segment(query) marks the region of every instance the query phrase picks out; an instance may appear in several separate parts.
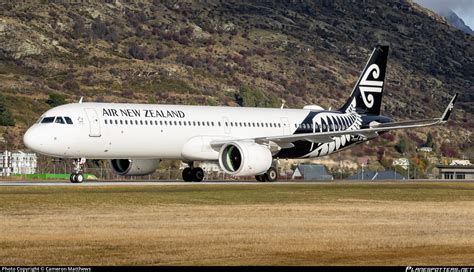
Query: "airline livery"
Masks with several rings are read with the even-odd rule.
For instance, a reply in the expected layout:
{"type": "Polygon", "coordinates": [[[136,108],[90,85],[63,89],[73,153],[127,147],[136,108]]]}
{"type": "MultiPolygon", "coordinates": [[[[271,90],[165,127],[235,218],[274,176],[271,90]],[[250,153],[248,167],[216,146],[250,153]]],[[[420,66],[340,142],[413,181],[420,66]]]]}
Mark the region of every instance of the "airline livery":
{"type": "Polygon", "coordinates": [[[326,110],[314,105],[306,106],[302,109],[231,107],[169,105],[97,103],[77,103],[59,106],[47,111],[39,119],[24,135],[24,142],[27,147],[36,152],[49,156],[75,159],[75,171],[71,175],[71,182],[83,182],[82,172],[86,159],[101,159],[110,160],[110,165],[117,174],[129,176],[149,175],[158,168],[160,161],[166,159],[181,160],[190,166],[183,170],[182,176],[185,181],[203,181],[204,170],[193,165],[197,161],[209,161],[218,162],[221,169],[226,173],[237,176],[255,176],[258,181],[274,181],[279,177],[276,168],[272,166],[275,160],[287,158],[314,158],[337,152],[369,140],[391,130],[414,128],[443,124],[447,121],[453,109],[457,94],[453,98],[440,118],[411,121],[395,122],[388,117],[380,115],[389,46],[377,46],[373,51],[371,56],[346,103],[338,110],[326,110]]]}

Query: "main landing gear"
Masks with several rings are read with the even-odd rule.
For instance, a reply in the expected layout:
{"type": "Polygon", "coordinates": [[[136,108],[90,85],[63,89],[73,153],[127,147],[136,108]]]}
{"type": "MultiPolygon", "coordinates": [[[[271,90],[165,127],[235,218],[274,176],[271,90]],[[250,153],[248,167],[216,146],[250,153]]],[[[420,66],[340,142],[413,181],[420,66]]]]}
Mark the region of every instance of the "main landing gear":
{"type": "Polygon", "coordinates": [[[204,172],[202,168],[198,167],[193,167],[193,163],[191,162],[187,164],[190,166],[186,168],[185,168],[182,173],[182,177],[185,182],[200,182],[203,180],[204,176],[204,172]]]}
{"type": "Polygon", "coordinates": [[[74,174],[73,172],[70,176],[70,181],[73,183],[81,183],[84,181],[83,170],[86,160],[85,158],[81,158],[81,159],[74,160],[74,166],[75,164],[74,170],[74,174]]]}
{"type": "Polygon", "coordinates": [[[261,175],[259,175],[255,176],[256,180],[260,182],[273,182],[277,180],[278,178],[278,172],[276,168],[274,167],[270,167],[267,171],[267,172],[261,175]]]}

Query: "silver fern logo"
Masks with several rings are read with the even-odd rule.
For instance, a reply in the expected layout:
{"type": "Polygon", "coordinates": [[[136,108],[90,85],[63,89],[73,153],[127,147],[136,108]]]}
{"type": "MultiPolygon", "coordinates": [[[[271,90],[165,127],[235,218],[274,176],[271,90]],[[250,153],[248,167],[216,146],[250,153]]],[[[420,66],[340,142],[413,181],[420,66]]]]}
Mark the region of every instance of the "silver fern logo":
{"type": "Polygon", "coordinates": [[[371,64],[368,68],[364,74],[361,81],[359,85],[360,92],[364,103],[367,108],[372,108],[374,104],[375,100],[371,93],[382,93],[383,81],[372,80],[368,80],[369,75],[372,73],[372,77],[375,79],[378,79],[380,75],[380,67],[376,64],[371,64]]]}
{"type": "MultiPolygon", "coordinates": [[[[313,120],[314,133],[323,132],[329,127],[331,131],[348,131],[360,129],[362,122],[362,118],[356,111],[356,101],[354,99],[345,113],[337,113],[323,112],[316,115],[313,120]]],[[[324,143],[312,143],[310,150],[312,151],[304,157],[317,157],[327,155],[335,152],[347,146],[352,142],[361,140],[357,135],[344,135],[332,137],[332,141],[324,143]]]]}

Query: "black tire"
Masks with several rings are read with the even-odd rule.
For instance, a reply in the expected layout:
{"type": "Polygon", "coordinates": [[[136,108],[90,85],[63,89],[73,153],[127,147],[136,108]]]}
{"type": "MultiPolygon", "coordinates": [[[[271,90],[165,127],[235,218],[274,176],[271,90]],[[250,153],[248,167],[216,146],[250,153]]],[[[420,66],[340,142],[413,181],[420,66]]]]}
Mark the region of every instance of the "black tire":
{"type": "Polygon", "coordinates": [[[182,173],[182,177],[185,182],[191,182],[192,180],[192,169],[188,167],[189,168],[185,168],[182,173]]]}
{"type": "Polygon", "coordinates": [[[255,177],[258,182],[262,182],[263,180],[262,179],[262,175],[256,175],[255,177]]]}
{"type": "Polygon", "coordinates": [[[76,183],[75,179],[76,175],[76,173],[75,175],[74,173],[70,175],[70,182],[72,183],[76,183]]]}
{"type": "Polygon", "coordinates": [[[192,169],[192,177],[194,182],[201,182],[204,178],[204,172],[202,168],[197,167],[192,169]]]}
{"type": "Polygon", "coordinates": [[[271,168],[267,170],[267,173],[265,173],[265,177],[266,181],[271,182],[276,182],[274,181],[278,180],[278,172],[275,167],[271,167],[271,168]]]}
{"type": "Polygon", "coordinates": [[[75,175],[74,179],[76,183],[82,183],[84,180],[84,178],[82,174],[79,174],[75,175]]]}

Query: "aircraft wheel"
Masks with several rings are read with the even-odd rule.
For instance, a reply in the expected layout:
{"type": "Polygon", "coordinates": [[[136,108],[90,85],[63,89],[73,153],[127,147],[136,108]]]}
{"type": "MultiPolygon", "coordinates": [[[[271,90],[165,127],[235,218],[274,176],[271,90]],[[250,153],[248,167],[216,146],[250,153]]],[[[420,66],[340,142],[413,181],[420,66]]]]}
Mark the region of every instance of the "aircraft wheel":
{"type": "Polygon", "coordinates": [[[192,180],[192,169],[188,167],[189,168],[185,168],[182,173],[182,177],[185,182],[191,182],[192,180]]]}
{"type": "Polygon", "coordinates": [[[278,173],[276,169],[277,168],[271,167],[267,172],[266,174],[265,172],[265,180],[269,182],[273,182],[277,180],[278,178],[278,173]]]}
{"type": "Polygon", "coordinates": [[[193,168],[192,171],[192,175],[193,181],[197,182],[201,182],[203,180],[204,176],[204,172],[202,168],[196,167],[198,168],[193,168]]]}
{"type": "Polygon", "coordinates": [[[70,182],[72,183],[76,183],[75,177],[76,179],[76,173],[75,175],[74,173],[70,175],[70,182]]]}
{"type": "Polygon", "coordinates": [[[84,180],[84,178],[82,174],[77,174],[74,179],[76,183],[82,183],[84,180]]]}
{"type": "Polygon", "coordinates": [[[256,175],[255,177],[258,182],[264,182],[265,180],[264,181],[264,176],[262,175],[256,175]]]}

